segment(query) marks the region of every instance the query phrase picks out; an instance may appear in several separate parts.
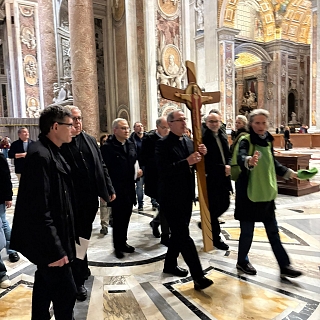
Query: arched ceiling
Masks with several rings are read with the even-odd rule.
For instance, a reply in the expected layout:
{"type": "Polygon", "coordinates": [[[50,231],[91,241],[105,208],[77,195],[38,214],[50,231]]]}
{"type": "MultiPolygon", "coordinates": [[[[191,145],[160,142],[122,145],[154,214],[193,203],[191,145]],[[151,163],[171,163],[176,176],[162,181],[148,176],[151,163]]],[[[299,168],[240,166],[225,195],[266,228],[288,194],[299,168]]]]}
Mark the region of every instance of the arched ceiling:
{"type": "MultiPolygon", "coordinates": [[[[254,7],[258,6],[264,33],[264,42],[268,42],[277,39],[283,39],[306,44],[310,43],[310,29],[312,13],[311,10],[311,0],[245,0],[246,3],[251,3],[254,7]]],[[[219,0],[219,27],[224,27],[235,28],[235,19],[237,7],[241,0],[219,0]]]]}
{"type": "Polygon", "coordinates": [[[261,59],[255,55],[251,53],[244,52],[237,54],[237,58],[235,61],[235,66],[238,67],[243,67],[251,65],[256,63],[261,62],[261,59]]]}

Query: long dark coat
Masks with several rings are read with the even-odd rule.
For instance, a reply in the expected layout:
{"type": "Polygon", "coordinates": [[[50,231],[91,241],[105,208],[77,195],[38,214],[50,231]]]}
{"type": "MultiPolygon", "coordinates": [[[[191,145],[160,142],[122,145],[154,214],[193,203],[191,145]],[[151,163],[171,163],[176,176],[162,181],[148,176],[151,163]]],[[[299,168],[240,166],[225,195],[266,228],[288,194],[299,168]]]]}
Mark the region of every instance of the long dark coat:
{"type": "Polygon", "coordinates": [[[125,198],[133,204],[136,204],[135,182],[134,177],[135,172],[134,170],[134,166],[137,159],[137,152],[134,143],[127,139],[125,144],[126,148],[126,153],[122,144],[118,141],[113,134],[112,138],[108,139],[105,144],[101,146],[101,153],[104,161],[108,169],[109,173],[116,195],[116,200],[107,205],[112,207],[115,202],[118,202],[125,198]]]}
{"type": "MultiPolygon", "coordinates": [[[[20,174],[22,173],[24,166],[25,162],[25,158],[15,158],[15,154],[18,153],[23,153],[25,152],[23,146],[23,142],[19,137],[19,139],[13,142],[12,143],[8,153],[8,157],[12,159],[14,159],[15,171],[15,173],[20,174]]],[[[29,139],[28,142],[28,151],[30,146],[30,145],[35,141],[29,139]]]]}
{"type": "Polygon", "coordinates": [[[158,179],[159,181],[158,174],[158,169],[156,164],[155,155],[156,142],[162,138],[154,131],[147,133],[143,139],[141,151],[140,156],[140,165],[144,167],[144,182],[145,186],[144,191],[147,196],[157,199],[158,197],[158,184],[159,186],[158,179]]]}
{"type": "Polygon", "coordinates": [[[192,205],[191,204],[195,197],[195,183],[194,166],[190,167],[186,159],[194,150],[192,141],[188,137],[183,137],[188,150],[188,155],[184,154],[179,145],[179,137],[171,132],[170,131],[169,135],[157,141],[156,146],[156,160],[159,176],[159,202],[162,210],[167,213],[171,212],[176,215],[186,212],[191,214],[192,205]]]}
{"type": "MultiPolygon", "coordinates": [[[[275,204],[274,200],[267,202],[253,202],[248,198],[247,193],[248,184],[250,172],[244,165],[246,157],[248,156],[249,147],[249,143],[245,138],[239,143],[239,150],[237,158],[237,162],[241,169],[242,170],[236,183],[236,190],[235,213],[235,219],[242,221],[254,221],[259,222],[269,220],[275,218],[275,204]]],[[[269,142],[273,142],[274,139],[268,131],[266,139],[262,139],[250,128],[250,140],[252,144],[267,147],[269,142]]],[[[270,151],[273,157],[273,164],[277,175],[284,176],[288,169],[288,168],[282,165],[276,160],[274,159],[273,152],[273,147],[271,147],[270,151]]]]}
{"type": "MultiPolygon", "coordinates": [[[[207,149],[207,153],[205,156],[205,165],[208,196],[210,212],[214,212],[214,216],[220,216],[227,210],[230,204],[230,199],[229,195],[232,188],[230,177],[225,175],[225,165],[222,158],[220,150],[212,131],[207,128],[203,128],[202,132],[203,138],[203,142],[207,149]]],[[[229,148],[228,142],[222,130],[219,128],[218,134],[223,148],[223,152],[226,164],[230,164],[231,160],[231,154],[229,148]]]]}
{"type": "Polygon", "coordinates": [[[4,155],[0,151],[0,204],[6,203],[4,202],[7,201],[11,201],[13,195],[11,178],[10,171],[9,169],[7,160],[4,155]]]}
{"type": "Polygon", "coordinates": [[[10,247],[20,252],[34,264],[46,266],[51,263],[57,261],[66,256],[72,261],[75,255],[75,241],[72,204],[73,205],[72,185],[69,168],[67,164],[59,154],[59,148],[46,137],[40,137],[38,141],[30,145],[26,159],[24,173],[21,177],[15,210],[12,229],[10,247]]]}

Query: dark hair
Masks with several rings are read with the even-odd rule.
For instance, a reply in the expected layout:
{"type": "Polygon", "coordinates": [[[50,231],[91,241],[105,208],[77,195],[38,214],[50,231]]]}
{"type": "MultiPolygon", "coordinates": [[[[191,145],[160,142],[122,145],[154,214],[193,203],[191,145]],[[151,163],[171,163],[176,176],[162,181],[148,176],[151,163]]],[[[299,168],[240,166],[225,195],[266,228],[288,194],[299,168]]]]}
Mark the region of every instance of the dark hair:
{"type": "Polygon", "coordinates": [[[100,146],[104,145],[103,144],[103,140],[108,137],[106,136],[108,135],[104,134],[100,137],[100,146]]]}
{"type": "Polygon", "coordinates": [[[50,132],[50,128],[52,127],[55,122],[62,122],[66,116],[72,118],[72,115],[70,111],[66,108],[60,105],[53,105],[44,109],[41,113],[39,120],[39,124],[40,132],[42,135],[46,135],[50,132]]]}

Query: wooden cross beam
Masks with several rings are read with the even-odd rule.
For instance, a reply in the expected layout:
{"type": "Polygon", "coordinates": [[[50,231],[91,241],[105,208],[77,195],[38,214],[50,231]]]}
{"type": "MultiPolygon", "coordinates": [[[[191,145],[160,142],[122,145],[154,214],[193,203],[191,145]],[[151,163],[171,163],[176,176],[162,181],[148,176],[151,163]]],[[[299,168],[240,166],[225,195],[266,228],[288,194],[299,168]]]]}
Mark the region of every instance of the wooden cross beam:
{"type": "MultiPolygon", "coordinates": [[[[202,92],[196,81],[196,75],[194,62],[186,61],[188,84],[187,88],[184,90],[161,84],[159,86],[162,97],[166,99],[186,104],[188,108],[191,112],[194,143],[194,150],[198,150],[198,146],[202,143],[201,120],[201,110],[202,104],[210,104],[220,102],[220,92],[206,92],[202,96],[202,92]]],[[[200,162],[196,164],[197,170],[197,178],[201,220],[204,248],[205,253],[213,249],[212,229],[209,208],[206,181],[204,157],[200,162]]]]}

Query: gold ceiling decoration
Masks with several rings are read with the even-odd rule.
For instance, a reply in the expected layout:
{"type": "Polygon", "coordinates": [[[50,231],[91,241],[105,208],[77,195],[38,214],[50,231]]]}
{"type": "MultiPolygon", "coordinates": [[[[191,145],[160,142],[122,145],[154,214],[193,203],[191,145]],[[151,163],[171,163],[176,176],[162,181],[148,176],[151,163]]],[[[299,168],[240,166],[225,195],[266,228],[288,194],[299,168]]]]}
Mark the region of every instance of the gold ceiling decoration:
{"type": "MultiPolygon", "coordinates": [[[[299,43],[310,44],[310,29],[312,17],[311,4],[311,0],[251,0],[254,8],[259,7],[258,11],[260,16],[263,29],[264,39],[265,42],[271,41],[277,39],[281,39],[293,41],[299,43]]],[[[223,25],[219,27],[235,28],[235,20],[238,4],[243,0],[220,0],[219,5],[219,12],[223,17],[223,25]]],[[[250,6],[250,0],[245,1],[250,6]]]]}
{"type": "Polygon", "coordinates": [[[237,54],[237,58],[238,57],[235,61],[235,66],[238,67],[242,67],[254,64],[255,63],[260,62],[261,60],[260,58],[253,54],[245,52],[237,54]]]}

